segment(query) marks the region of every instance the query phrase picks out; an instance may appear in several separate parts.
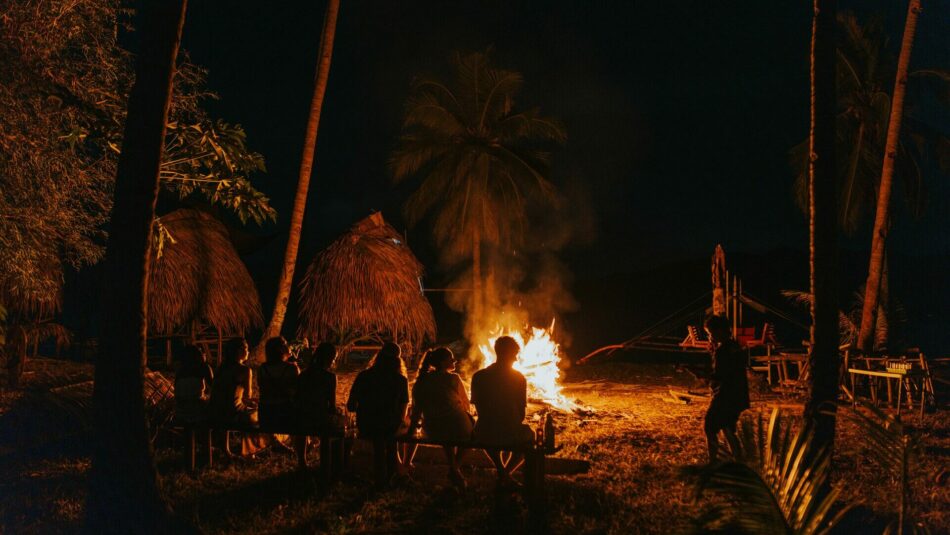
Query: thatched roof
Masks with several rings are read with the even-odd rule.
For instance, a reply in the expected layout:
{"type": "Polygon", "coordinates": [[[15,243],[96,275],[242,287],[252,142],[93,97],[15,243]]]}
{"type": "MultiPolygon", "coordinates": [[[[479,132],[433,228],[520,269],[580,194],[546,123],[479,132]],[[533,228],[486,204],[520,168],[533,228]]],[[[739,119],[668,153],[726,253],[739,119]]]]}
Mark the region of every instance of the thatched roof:
{"type": "Polygon", "coordinates": [[[300,326],[297,335],[317,341],[333,340],[339,343],[361,337],[375,335],[410,345],[416,349],[426,340],[435,340],[436,327],[432,309],[422,292],[420,284],[423,268],[395,229],[384,221],[378,212],[357,223],[346,233],[314,258],[300,286],[300,326]]]}
{"type": "Polygon", "coordinates": [[[153,335],[172,334],[177,328],[202,323],[211,325],[230,335],[243,333],[245,329],[262,325],[263,321],[258,293],[251,277],[229,240],[225,226],[208,214],[193,209],[181,209],[159,218],[174,242],[166,240],[160,257],[156,258],[154,248],[149,277],[148,313],[149,333],[153,335]]]}

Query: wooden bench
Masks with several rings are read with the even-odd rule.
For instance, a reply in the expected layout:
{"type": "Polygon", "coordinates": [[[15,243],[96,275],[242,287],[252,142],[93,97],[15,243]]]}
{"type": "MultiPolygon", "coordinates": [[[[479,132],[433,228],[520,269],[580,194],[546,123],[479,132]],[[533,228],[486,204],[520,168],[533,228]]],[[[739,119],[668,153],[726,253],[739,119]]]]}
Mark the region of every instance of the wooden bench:
{"type": "Polygon", "coordinates": [[[244,424],[233,422],[209,421],[196,422],[174,422],[173,426],[181,429],[185,432],[184,454],[186,464],[193,473],[197,469],[197,447],[200,440],[204,452],[203,465],[207,468],[212,467],[212,433],[216,431],[225,432],[237,432],[261,434],[276,434],[296,436],[317,436],[320,440],[320,475],[326,481],[337,478],[345,465],[345,452],[344,443],[346,436],[342,430],[330,430],[297,426],[280,427],[276,426],[264,426],[257,424],[244,424]]]}
{"type": "Polygon", "coordinates": [[[403,434],[396,437],[397,443],[412,445],[426,445],[444,447],[457,447],[469,449],[494,450],[523,454],[524,496],[528,509],[529,523],[536,528],[544,525],[546,520],[545,476],[546,474],[545,455],[553,453],[558,450],[540,447],[532,441],[505,445],[487,444],[473,440],[465,441],[445,441],[433,440],[424,436],[408,435],[403,434]]]}

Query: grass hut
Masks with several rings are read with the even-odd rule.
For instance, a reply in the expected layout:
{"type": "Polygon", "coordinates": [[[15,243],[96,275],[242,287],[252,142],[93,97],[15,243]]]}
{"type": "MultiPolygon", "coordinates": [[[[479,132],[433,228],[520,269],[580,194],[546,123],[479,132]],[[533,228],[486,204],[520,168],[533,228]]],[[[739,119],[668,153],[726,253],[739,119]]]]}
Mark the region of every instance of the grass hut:
{"type": "Polygon", "coordinates": [[[153,246],[148,289],[148,326],[150,337],[165,337],[167,341],[166,351],[170,353],[171,338],[177,336],[199,343],[217,342],[219,353],[222,337],[242,336],[247,328],[261,326],[263,322],[259,297],[252,278],[231,243],[225,226],[209,214],[194,209],[180,209],[159,218],[168,235],[159,254],[153,246]]]}
{"type": "Polygon", "coordinates": [[[301,300],[299,337],[306,337],[313,341],[333,341],[346,348],[360,341],[392,340],[415,353],[425,341],[435,340],[436,326],[431,306],[423,294],[420,281],[424,270],[399,233],[377,212],[353,225],[349,231],[316,256],[309,267],[300,287],[301,300]]]}

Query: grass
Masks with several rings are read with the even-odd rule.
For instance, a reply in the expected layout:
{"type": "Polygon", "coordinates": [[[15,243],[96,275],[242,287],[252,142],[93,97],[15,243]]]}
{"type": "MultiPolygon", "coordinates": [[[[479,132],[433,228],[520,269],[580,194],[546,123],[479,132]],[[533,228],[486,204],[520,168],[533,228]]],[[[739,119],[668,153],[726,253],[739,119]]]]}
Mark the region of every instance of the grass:
{"type": "MultiPolygon", "coordinates": [[[[582,475],[548,477],[549,533],[669,533],[688,529],[707,504],[695,502],[695,472],[706,456],[701,429],[705,401],[678,405],[663,400],[669,386],[690,387],[690,379],[669,366],[612,363],[571,369],[564,393],[592,408],[593,414],[556,416],[561,456],[590,460],[592,470],[582,475]]],[[[216,460],[216,466],[194,477],[183,469],[180,455],[165,436],[156,453],[166,495],[176,512],[208,533],[488,533],[524,531],[526,513],[519,496],[493,492],[493,473],[482,465],[467,470],[470,487],[459,494],[446,484],[443,466],[418,463],[412,479],[387,492],[372,492],[366,463],[358,463],[355,472],[330,488],[321,488],[314,473],[296,471],[291,455],[266,452],[253,461],[216,460]]],[[[42,447],[23,439],[22,431],[36,432],[40,426],[9,426],[4,423],[25,421],[22,410],[39,418],[38,405],[30,402],[45,383],[62,385],[64,380],[51,370],[62,368],[73,380],[87,380],[88,367],[37,360],[25,392],[2,394],[0,402],[0,533],[64,533],[76,531],[82,519],[84,478],[89,468],[83,440],[50,441],[42,447]],[[17,449],[17,442],[35,445],[17,449]]],[[[840,532],[879,532],[894,509],[897,484],[867,460],[857,426],[840,417],[835,458],[835,483],[844,486],[843,498],[861,504],[845,521],[840,532]]],[[[947,462],[950,455],[950,419],[943,410],[926,415],[918,427],[925,453],[917,464],[913,485],[916,517],[935,533],[950,531],[950,494],[947,490],[947,462]]],[[[797,397],[767,394],[754,396],[750,414],[766,415],[778,403],[794,414],[797,397]]],[[[346,394],[353,371],[341,374],[340,396],[346,394]]],[[[905,415],[906,422],[916,423],[916,416],[905,415]]],[[[59,421],[45,414],[43,421],[59,421]]]]}

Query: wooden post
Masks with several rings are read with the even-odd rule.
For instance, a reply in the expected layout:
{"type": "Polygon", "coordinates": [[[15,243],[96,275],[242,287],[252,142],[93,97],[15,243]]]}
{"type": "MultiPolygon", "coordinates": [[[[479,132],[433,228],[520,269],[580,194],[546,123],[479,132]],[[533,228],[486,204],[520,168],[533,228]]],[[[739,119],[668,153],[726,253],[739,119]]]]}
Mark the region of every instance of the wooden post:
{"type": "Polygon", "coordinates": [[[739,296],[738,307],[738,322],[740,326],[744,326],[743,317],[743,305],[741,301],[742,295],[742,284],[740,279],[738,286],[738,292],[739,296]]]}
{"type": "Polygon", "coordinates": [[[737,309],[737,298],[736,293],[738,282],[737,276],[734,276],[732,288],[732,301],[733,299],[732,308],[732,318],[733,322],[732,331],[733,338],[737,338],[737,322],[738,318],[737,309]]]}
{"type": "Polygon", "coordinates": [[[165,341],[165,353],[166,367],[170,370],[173,366],[172,342],[169,336],[165,341]]]}
{"type": "Polygon", "coordinates": [[[725,283],[725,293],[726,297],[725,301],[726,305],[725,315],[727,318],[730,317],[730,309],[731,305],[730,300],[730,281],[729,272],[730,271],[726,270],[725,283]]]}

